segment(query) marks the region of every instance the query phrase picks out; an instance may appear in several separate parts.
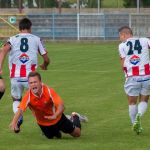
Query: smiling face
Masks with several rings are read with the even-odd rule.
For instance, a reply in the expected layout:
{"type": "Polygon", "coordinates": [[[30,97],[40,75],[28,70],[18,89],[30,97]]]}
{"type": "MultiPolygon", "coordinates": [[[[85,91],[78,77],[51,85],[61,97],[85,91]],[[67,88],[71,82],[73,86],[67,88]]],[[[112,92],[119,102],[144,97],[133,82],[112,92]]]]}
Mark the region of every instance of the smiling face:
{"type": "Polygon", "coordinates": [[[28,79],[29,87],[34,94],[38,96],[40,96],[42,91],[42,83],[38,77],[39,76],[35,76],[33,77],[29,77],[28,79]]]}

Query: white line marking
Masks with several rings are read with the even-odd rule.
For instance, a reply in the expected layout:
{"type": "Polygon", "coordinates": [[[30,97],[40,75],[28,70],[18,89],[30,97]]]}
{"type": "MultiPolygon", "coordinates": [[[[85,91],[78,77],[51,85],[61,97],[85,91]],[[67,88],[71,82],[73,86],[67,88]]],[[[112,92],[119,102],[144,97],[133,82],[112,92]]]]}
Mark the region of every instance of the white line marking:
{"type": "MultiPolygon", "coordinates": [[[[46,70],[46,72],[81,72],[94,73],[104,73],[117,72],[114,70],[96,70],[98,71],[94,70],[96,71],[92,70],[94,71],[88,70],[60,70],[48,69],[50,70],[46,70]]],[[[43,71],[45,70],[41,70],[39,71],[43,71]]]]}

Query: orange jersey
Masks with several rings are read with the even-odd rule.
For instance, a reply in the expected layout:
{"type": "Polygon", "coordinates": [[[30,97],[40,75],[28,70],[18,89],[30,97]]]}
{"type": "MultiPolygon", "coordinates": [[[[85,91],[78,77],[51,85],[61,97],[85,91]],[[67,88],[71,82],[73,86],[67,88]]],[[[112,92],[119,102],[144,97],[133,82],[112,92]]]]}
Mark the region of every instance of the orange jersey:
{"type": "Polygon", "coordinates": [[[40,97],[37,96],[32,93],[30,89],[27,91],[20,104],[19,107],[21,110],[25,111],[27,107],[29,107],[36,118],[38,124],[40,125],[47,126],[56,124],[60,119],[61,117],[61,115],[59,116],[54,120],[50,120],[43,117],[48,116],[53,115],[53,114],[57,109],[59,104],[63,104],[63,102],[59,96],[53,89],[46,86],[47,85],[42,85],[42,93],[40,97]]]}

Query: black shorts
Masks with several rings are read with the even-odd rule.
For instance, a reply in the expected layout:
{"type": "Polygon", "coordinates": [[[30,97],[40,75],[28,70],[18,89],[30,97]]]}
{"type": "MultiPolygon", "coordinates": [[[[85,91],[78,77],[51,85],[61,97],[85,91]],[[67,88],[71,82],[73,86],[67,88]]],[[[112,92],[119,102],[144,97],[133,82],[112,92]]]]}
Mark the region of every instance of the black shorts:
{"type": "Polygon", "coordinates": [[[73,132],[75,128],[74,124],[63,114],[62,115],[62,116],[58,123],[57,123],[54,125],[49,126],[45,126],[39,125],[44,135],[48,138],[52,138],[56,136],[56,138],[60,131],[61,131],[65,133],[69,133],[69,134],[73,132]]]}

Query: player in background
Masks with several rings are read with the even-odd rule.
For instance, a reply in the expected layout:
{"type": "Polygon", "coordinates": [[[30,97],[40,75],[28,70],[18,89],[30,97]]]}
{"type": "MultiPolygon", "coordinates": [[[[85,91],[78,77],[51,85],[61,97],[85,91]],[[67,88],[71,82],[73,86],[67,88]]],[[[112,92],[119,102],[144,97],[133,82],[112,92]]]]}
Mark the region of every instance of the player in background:
{"type": "Polygon", "coordinates": [[[121,42],[122,42],[119,46],[119,52],[121,60],[121,64],[124,71],[126,80],[125,81],[124,88],[126,95],[127,93],[129,109],[129,114],[131,121],[133,125],[133,130],[138,134],[142,132],[141,122],[141,118],[146,111],[147,109],[149,96],[150,90],[150,60],[149,56],[150,40],[147,38],[139,38],[133,37],[132,29],[127,26],[124,26],[119,29],[119,37],[121,42]]]}
{"type": "MultiPolygon", "coordinates": [[[[20,130],[17,125],[18,119],[22,116],[24,111],[29,107],[33,114],[36,119],[38,125],[41,129],[44,135],[49,139],[51,139],[55,137],[60,138],[61,138],[61,131],[65,133],[67,133],[74,137],[80,137],[81,133],[80,115],[75,113],[74,112],[71,116],[71,120],[68,119],[64,114],[64,104],[60,96],[53,89],[42,83],[41,76],[38,72],[30,72],[28,77],[29,89],[25,94],[19,106],[19,108],[12,121],[10,125],[11,130],[17,132],[15,131],[20,130]]],[[[84,119],[83,117],[82,120],[84,119]]]]}
{"type": "MultiPolygon", "coordinates": [[[[36,70],[38,63],[38,54],[42,55],[43,60],[43,64],[40,65],[41,69],[43,70],[47,70],[47,67],[49,63],[49,59],[47,53],[47,52],[41,40],[38,36],[31,34],[31,30],[32,22],[27,18],[23,18],[19,23],[19,27],[20,33],[16,35],[9,38],[8,40],[1,49],[0,54],[0,76],[2,73],[2,66],[6,55],[8,54],[9,58],[8,59],[10,74],[11,90],[11,94],[13,101],[13,112],[16,113],[18,109],[18,107],[22,98],[22,94],[24,89],[28,89],[28,83],[27,78],[29,73],[36,70]]],[[[23,119],[21,116],[18,121],[18,128],[22,123],[23,119]]]]}
{"type": "MultiPolygon", "coordinates": [[[[5,85],[4,81],[2,77],[2,75],[0,75],[0,101],[3,96],[5,92],[5,85]]],[[[4,46],[3,45],[3,44],[0,40],[0,47],[4,46]]]]}

